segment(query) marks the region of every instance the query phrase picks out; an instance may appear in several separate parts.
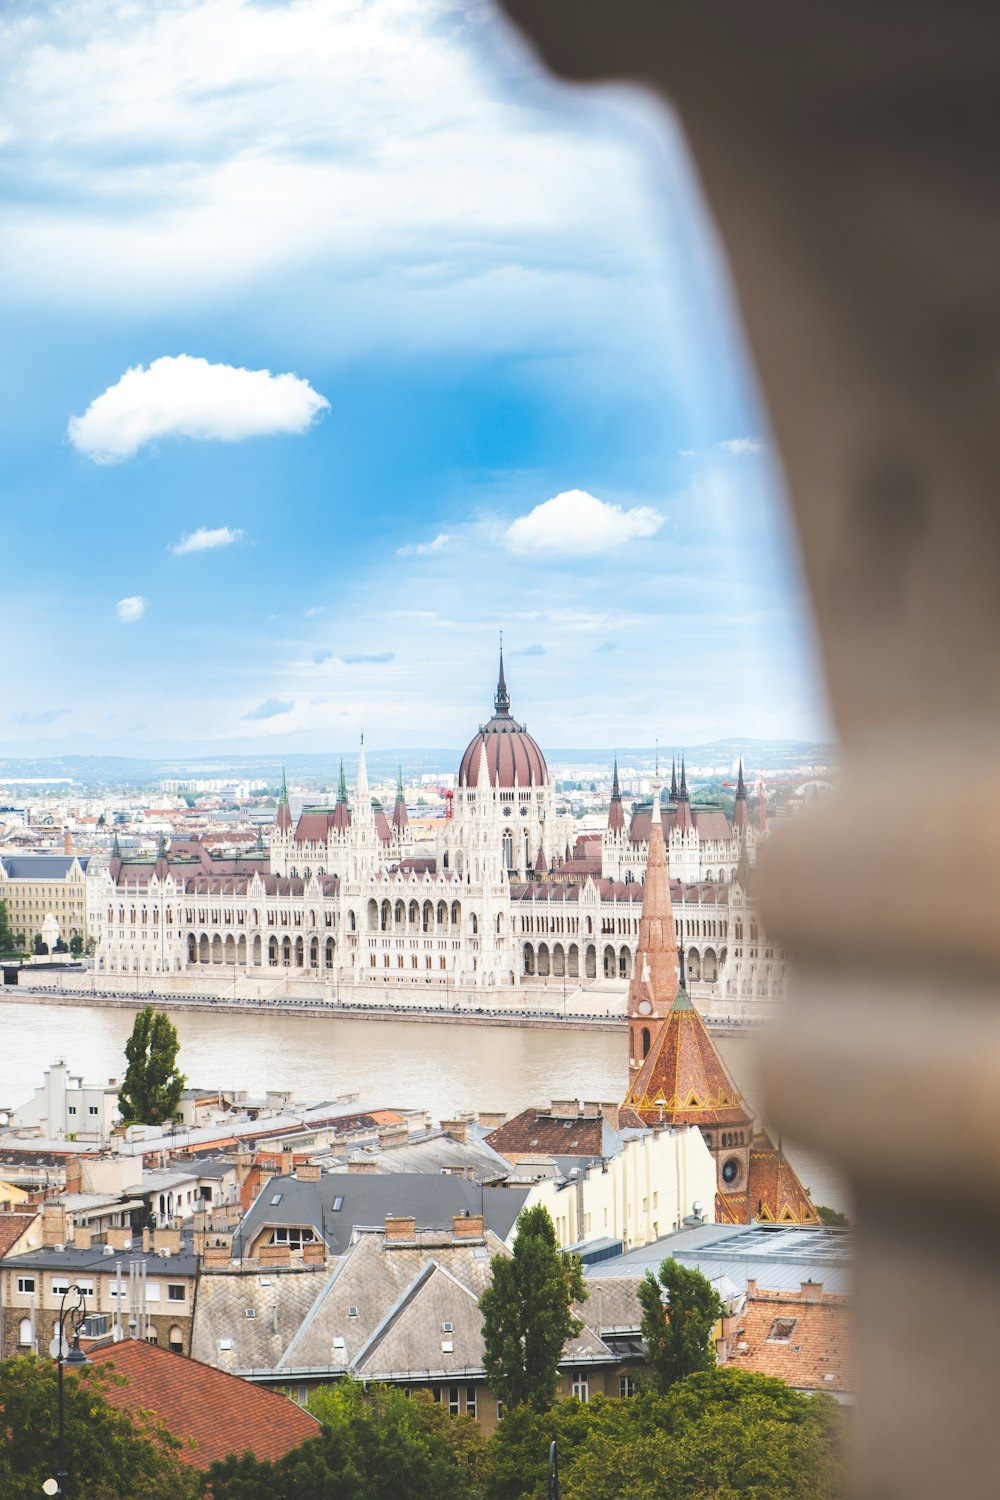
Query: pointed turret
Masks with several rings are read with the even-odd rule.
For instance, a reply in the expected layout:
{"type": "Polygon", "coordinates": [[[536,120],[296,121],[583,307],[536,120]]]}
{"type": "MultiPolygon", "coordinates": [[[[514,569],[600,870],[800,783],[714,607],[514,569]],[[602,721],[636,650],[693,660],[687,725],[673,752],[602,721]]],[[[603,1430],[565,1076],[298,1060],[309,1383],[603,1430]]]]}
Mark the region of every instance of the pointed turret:
{"type": "Polygon", "coordinates": [[[332,820],[332,825],[335,830],[342,831],[348,829],[351,825],[351,815],[348,805],[348,799],[347,786],[343,758],[341,758],[339,770],[338,789],[337,797],[332,820]]]}
{"type": "Polygon", "coordinates": [[[686,779],[686,767],[683,755],[680,764],[680,780],[676,798],[677,808],[673,826],[675,830],[688,831],[693,828],[693,822],[686,779]]]}
{"type": "Polygon", "coordinates": [[[733,823],[734,830],[738,830],[742,836],[749,826],[749,817],[747,795],[744,777],[742,756],[739,761],[738,779],[734,804],[733,823]]]}
{"type": "Polygon", "coordinates": [[[393,828],[400,837],[408,827],[408,815],[404,795],[402,774],[401,767],[399,767],[397,783],[397,790],[392,820],[393,828]]]}
{"type": "Polygon", "coordinates": [[[256,843],[256,852],[258,856],[265,856],[265,849],[263,841],[262,827],[258,824],[256,843]]]}
{"type": "Polygon", "coordinates": [[[671,781],[669,793],[669,802],[676,803],[678,799],[678,793],[676,771],[676,756],[672,757],[671,777],[671,781]]]}
{"type": "Polygon", "coordinates": [[[534,871],[536,875],[544,875],[548,873],[548,862],[545,855],[544,848],[540,846],[534,864],[534,871]]]}
{"type": "Polygon", "coordinates": [[[611,798],[607,824],[609,831],[620,833],[624,831],[625,825],[625,819],[618,774],[617,759],[615,757],[611,798]]]}
{"type": "Polygon", "coordinates": [[[283,766],[276,823],[277,828],[284,833],[290,831],[292,824],[288,795],[286,776],[283,766]]]}
{"type": "Polygon", "coordinates": [[[355,791],[355,813],[359,818],[364,814],[371,814],[371,799],[364,748],[363,734],[359,751],[355,791]]]}

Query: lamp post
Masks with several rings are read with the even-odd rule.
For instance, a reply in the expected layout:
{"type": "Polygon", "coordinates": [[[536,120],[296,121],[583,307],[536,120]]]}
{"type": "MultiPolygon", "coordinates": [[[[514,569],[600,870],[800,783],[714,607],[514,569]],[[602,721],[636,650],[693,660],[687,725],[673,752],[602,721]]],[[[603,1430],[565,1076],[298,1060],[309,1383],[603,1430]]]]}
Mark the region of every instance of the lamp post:
{"type": "Polygon", "coordinates": [[[65,1363],[77,1369],[89,1362],[80,1347],[80,1330],[86,1316],[86,1294],[75,1282],[62,1294],[57,1332],[51,1351],[57,1360],[58,1378],[58,1468],[54,1488],[50,1489],[51,1479],[43,1487],[47,1494],[59,1494],[65,1498],[68,1494],[69,1473],[67,1468],[65,1434],[65,1412],[63,1367],[65,1363]],[[68,1318],[72,1328],[72,1344],[66,1350],[65,1326],[68,1318]],[[67,1309],[66,1300],[71,1292],[76,1294],[76,1302],[67,1309]]]}
{"type": "Polygon", "coordinates": [[[664,1111],[667,1101],[662,1092],[661,1092],[653,1102],[659,1111],[659,1123],[662,1128],[664,1111]]]}
{"type": "Polygon", "coordinates": [[[558,1500],[559,1492],[558,1481],[557,1441],[553,1439],[550,1445],[549,1455],[548,1500],[558,1500]]]}

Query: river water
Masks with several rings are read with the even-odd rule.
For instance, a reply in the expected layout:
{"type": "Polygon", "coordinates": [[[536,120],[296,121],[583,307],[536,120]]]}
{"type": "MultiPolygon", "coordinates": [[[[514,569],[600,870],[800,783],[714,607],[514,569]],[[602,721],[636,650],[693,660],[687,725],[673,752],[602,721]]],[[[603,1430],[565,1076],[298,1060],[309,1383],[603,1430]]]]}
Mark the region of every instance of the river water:
{"type": "MultiPolygon", "coordinates": [[[[397,1019],[387,1021],[278,1012],[239,1014],[171,1011],[181,1041],[180,1065],[191,1083],[204,1089],[237,1088],[259,1097],[269,1088],[293,1091],[297,1104],[313,1103],[353,1094],[367,1107],[425,1108],[436,1121],[465,1111],[502,1110],[509,1113],[554,1099],[621,1100],[627,1088],[626,1036],[571,1028],[556,1029],[430,1023],[397,1019]]],[[[0,1109],[21,1105],[41,1083],[44,1069],[60,1058],[89,1084],[120,1078],[124,1068],[123,1048],[133,1025],[134,1011],[59,1004],[4,1003],[0,1004],[0,1109]]],[[[756,1033],[723,1035],[716,1040],[728,1068],[752,1105],[758,1100],[754,1055],[763,1038],[756,1033]]],[[[845,1191],[828,1164],[785,1143],[785,1149],[817,1202],[847,1208],[845,1191]]]]}

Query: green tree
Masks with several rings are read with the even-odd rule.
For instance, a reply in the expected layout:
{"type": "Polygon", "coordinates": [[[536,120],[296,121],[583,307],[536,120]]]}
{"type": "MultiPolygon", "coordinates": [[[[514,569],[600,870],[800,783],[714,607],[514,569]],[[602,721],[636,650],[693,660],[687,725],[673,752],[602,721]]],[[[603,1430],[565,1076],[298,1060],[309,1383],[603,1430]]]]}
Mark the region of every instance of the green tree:
{"type": "Polygon", "coordinates": [[[79,934],[72,934],[70,941],[69,948],[72,955],[78,958],[83,953],[84,947],[84,938],[79,934]]]}
{"type": "Polygon", "coordinates": [[[572,1312],[572,1304],[586,1299],[580,1260],[559,1250],[552,1220],[542,1205],[521,1212],[512,1256],[497,1254],[491,1260],[491,1283],[480,1297],[479,1306],[483,1314],[484,1368],[494,1396],[508,1407],[525,1404],[544,1412],[555,1399],[559,1364],[566,1341],[578,1333],[582,1325],[572,1312]]]}
{"type": "Polygon", "coordinates": [[[161,1124],[174,1117],[186,1080],[176,1067],[179,1043],[176,1029],[166,1013],[147,1006],[137,1014],[125,1051],[128,1066],[118,1097],[118,1104],[124,1123],[161,1124]]]}
{"type": "Polygon", "coordinates": [[[684,1266],[671,1257],[662,1262],[658,1278],[650,1270],[639,1287],[638,1295],[643,1311],[641,1330],[657,1387],[663,1391],[697,1371],[710,1370],[716,1363],[711,1331],[724,1310],[720,1298],[710,1283],[697,1269],[684,1266]]]}
{"type": "Polygon", "coordinates": [[[389,1387],[372,1387],[366,1392],[356,1382],[347,1381],[312,1393],[310,1408],[322,1423],[322,1434],[274,1463],[258,1461],[250,1455],[234,1456],[212,1466],[206,1478],[213,1500],[388,1500],[411,1496],[426,1500],[476,1500],[480,1494],[479,1475],[485,1443],[476,1420],[468,1416],[452,1417],[425,1392],[408,1393],[389,1387]]]}
{"type": "MultiPolygon", "coordinates": [[[[180,1444],[152,1419],[138,1420],[107,1402],[107,1387],[121,1382],[102,1364],[93,1364],[78,1374],[65,1372],[64,1385],[67,1461],[72,1481],[72,1493],[93,1500],[194,1500],[200,1491],[196,1473],[174,1456],[180,1444]]],[[[0,1492],[6,1500],[37,1500],[45,1480],[54,1476],[58,1468],[57,1431],[57,1370],[55,1362],[21,1354],[0,1363],[0,1407],[4,1413],[0,1429],[0,1492]]]]}
{"type": "Polygon", "coordinates": [[[11,954],[17,950],[15,938],[9,924],[8,906],[6,900],[0,900],[0,955],[11,954]]]}

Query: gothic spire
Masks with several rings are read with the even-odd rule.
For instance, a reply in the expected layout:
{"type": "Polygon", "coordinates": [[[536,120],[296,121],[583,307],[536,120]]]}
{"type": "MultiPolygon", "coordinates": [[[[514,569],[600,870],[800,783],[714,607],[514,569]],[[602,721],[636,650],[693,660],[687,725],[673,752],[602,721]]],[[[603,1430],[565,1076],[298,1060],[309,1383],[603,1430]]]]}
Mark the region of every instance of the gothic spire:
{"type": "Polygon", "coordinates": [[[747,794],[744,777],[742,756],[739,761],[739,770],[735,797],[733,817],[733,828],[745,833],[749,823],[747,794]]]}
{"type": "Polygon", "coordinates": [[[498,683],[494,701],[495,713],[499,716],[509,716],[510,710],[510,699],[505,679],[502,642],[502,634],[501,637],[498,683]]]}
{"type": "Polygon", "coordinates": [[[281,784],[276,822],[278,829],[285,832],[291,829],[291,818],[285,769],[282,766],[281,784]]]}
{"type": "Polygon", "coordinates": [[[113,834],[113,839],[111,853],[111,858],[121,860],[121,850],[118,837],[117,828],[115,828],[113,834]]]}
{"type": "Polygon", "coordinates": [[[620,788],[617,761],[615,757],[611,798],[608,817],[608,830],[618,832],[624,829],[625,821],[620,788]]]}
{"type": "Polygon", "coordinates": [[[747,794],[744,778],[743,758],[741,756],[739,760],[738,779],[737,784],[736,797],[745,799],[747,794]]]}
{"type": "Polygon", "coordinates": [[[408,825],[408,815],[405,801],[401,765],[398,772],[396,797],[392,821],[394,829],[401,835],[408,825]]]}
{"type": "Polygon", "coordinates": [[[343,757],[340,761],[337,800],[337,804],[346,806],[347,802],[347,788],[343,757]]]}
{"type": "Polygon", "coordinates": [[[676,803],[678,795],[676,772],[676,756],[672,757],[671,780],[669,795],[669,801],[676,803]]]}
{"type": "Polygon", "coordinates": [[[678,800],[688,800],[688,790],[686,780],[686,769],[684,756],[682,754],[681,758],[680,781],[678,793],[678,800]]]}

